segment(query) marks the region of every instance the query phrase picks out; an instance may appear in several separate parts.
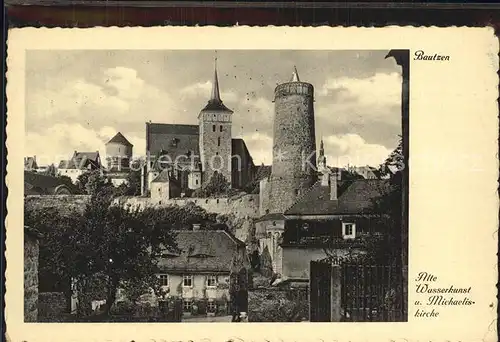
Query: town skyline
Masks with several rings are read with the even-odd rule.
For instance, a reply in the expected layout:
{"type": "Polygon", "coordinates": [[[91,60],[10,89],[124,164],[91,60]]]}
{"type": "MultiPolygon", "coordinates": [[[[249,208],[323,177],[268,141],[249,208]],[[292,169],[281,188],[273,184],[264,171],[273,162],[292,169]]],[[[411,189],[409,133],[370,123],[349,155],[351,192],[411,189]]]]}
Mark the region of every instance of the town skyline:
{"type": "Polygon", "coordinates": [[[212,83],[215,55],[217,59],[221,97],[225,104],[234,111],[232,136],[244,139],[256,164],[271,164],[272,149],[273,91],[277,84],[289,81],[295,65],[303,81],[313,84],[315,91],[316,140],[324,139],[327,164],[334,166],[380,164],[396,146],[401,131],[400,104],[401,81],[397,66],[391,59],[385,60],[386,51],[217,51],[67,51],[31,51],[27,56],[27,74],[25,155],[35,155],[48,163],[57,163],[62,159],[66,159],[75,151],[99,151],[104,158],[104,144],[118,132],[122,132],[134,146],[134,157],[145,156],[145,123],[149,121],[158,123],[197,124],[198,113],[209,99],[212,83]],[[78,57],[78,68],[72,65],[78,57]],[[53,59],[55,63],[47,63],[47,59],[53,59]],[[42,139],[45,144],[35,144],[42,139]]]}

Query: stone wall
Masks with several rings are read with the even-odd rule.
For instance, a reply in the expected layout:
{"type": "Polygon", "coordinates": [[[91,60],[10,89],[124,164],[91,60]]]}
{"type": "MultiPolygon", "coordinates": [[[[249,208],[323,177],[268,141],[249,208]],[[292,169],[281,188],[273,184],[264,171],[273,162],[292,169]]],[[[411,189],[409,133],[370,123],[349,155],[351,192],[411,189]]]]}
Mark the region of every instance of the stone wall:
{"type": "Polygon", "coordinates": [[[311,186],[315,182],[316,162],[316,155],[314,109],[314,89],[311,84],[299,82],[280,84],[275,90],[275,109],[273,138],[274,144],[271,180],[270,213],[282,213],[292,205],[300,194],[311,186]]]}
{"type": "Polygon", "coordinates": [[[24,241],[24,318],[25,322],[36,322],[38,319],[38,265],[39,251],[39,237],[36,232],[34,232],[28,228],[25,228],[24,241]]]}
{"type": "Polygon", "coordinates": [[[31,207],[32,208],[43,208],[54,207],[60,209],[61,212],[69,213],[73,210],[83,211],[87,202],[88,202],[91,196],[85,195],[30,195],[25,197],[25,208],[31,207]]]}
{"type": "Polygon", "coordinates": [[[209,213],[213,213],[228,216],[227,224],[231,228],[234,235],[243,242],[249,242],[254,239],[255,229],[254,220],[260,216],[259,207],[259,194],[246,194],[244,195],[236,196],[229,198],[187,198],[163,200],[159,203],[146,197],[124,197],[116,200],[115,203],[119,203],[125,206],[129,205],[133,208],[158,207],[165,207],[171,205],[176,205],[183,206],[189,203],[193,203],[198,206],[204,209],[209,213]]]}
{"type": "Polygon", "coordinates": [[[69,312],[68,299],[63,292],[40,292],[39,297],[38,311],[39,321],[44,322],[56,322],[62,320],[69,312]]]}

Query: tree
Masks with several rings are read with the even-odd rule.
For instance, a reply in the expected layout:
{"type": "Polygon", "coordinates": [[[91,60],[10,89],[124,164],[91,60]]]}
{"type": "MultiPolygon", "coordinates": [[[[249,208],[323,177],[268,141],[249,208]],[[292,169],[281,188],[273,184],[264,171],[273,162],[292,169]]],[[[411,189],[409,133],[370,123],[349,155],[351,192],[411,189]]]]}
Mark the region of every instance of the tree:
{"type": "Polygon", "coordinates": [[[91,172],[87,171],[78,176],[75,184],[78,188],[81,194],[82,193],[87,193],[86,190],[86,184],[87,184],[90,173],[91,172]]]}
{"type": "Polygon", "coordinates": [[[44,173],[44,174],[54,177],[56,176],[56,168],[54,164],[52,164],[48,166],[44,173]]]}
{"type": "MultiPolygon", "coordinates": [[[[203,209],[193,204],[158,208],[151,207],[140,210],[111,205],[112,196],[102,196],[102,190],[93,191],[83,213],[78,211],[63,214],[56,208],[25,207],[25,225],[35,226],[45,234],[40,251],[40,268],[42,272],[53,274],[64,280],[75,279],[79,290],[79,305],[83,305],[83,310],[79,310],[82,315],[89,315],[90,300],[105,297],[107,305],[101,319],[109,315],[111,307],[115,301],[117,289],[123,287],[133,300],[150,289],[158,295],[162,295],[156,275],[158,271],[158,262],[165,249],[177,250],[174,230],[183,229],[191,229],[193,223],[203,222],[207,226],[216,222],[215,214],[209,214],[203,209]]],[[[89,183],[102,184],[97,178],[89,183]]]]}
{"type": "Polygon", "coordinates": [[[404,158],[402,148],[403,141],[400,135],[397,147],[393,150],[386,160],[380,165],[379,170],[382,175],[392,174],[392,170],[402,171],[405,166],[404,158]]]}
{"type": "Polygon", "coordinates": [[[224,175],[218,172],[214,172],[214,173],[210,179],[201,189],[198,197],[205,197],[216,196],[227,195],[230,188],[227,180],[224,175]]]}

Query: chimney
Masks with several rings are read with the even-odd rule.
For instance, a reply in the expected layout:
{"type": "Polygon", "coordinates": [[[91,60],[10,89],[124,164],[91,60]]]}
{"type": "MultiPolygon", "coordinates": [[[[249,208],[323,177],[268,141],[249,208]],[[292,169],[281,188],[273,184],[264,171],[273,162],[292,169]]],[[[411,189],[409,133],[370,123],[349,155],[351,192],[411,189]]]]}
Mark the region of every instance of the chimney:
{"type": "Polygon", "coordinates": [[[201,224],[193,224],[192,226],[192,230],[195,231],[199,231],[201,226],[201,224]]]}
{"type": "Polygon", "coordinates": [[[330,174],[330,200],[336,200],[338,199],[337,192],[337,176],[338,178],[337,172],[330,174]]]}

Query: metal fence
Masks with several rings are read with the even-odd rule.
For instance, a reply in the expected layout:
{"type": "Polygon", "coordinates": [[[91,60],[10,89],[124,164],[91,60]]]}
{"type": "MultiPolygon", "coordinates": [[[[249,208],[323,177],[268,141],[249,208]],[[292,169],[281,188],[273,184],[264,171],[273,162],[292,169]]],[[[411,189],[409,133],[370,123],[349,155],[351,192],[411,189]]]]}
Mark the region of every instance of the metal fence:
{"type": "Polygon", "coordinates": [[[370,265],[342,264],[341,290],[342,314],[344,321],[364,322],[369,321],[392,322],[403,321],[402,290],[402,285],[401,268],[393,266],[379,265],[370,265]]]}
{"type": "Polygon", "coordinates": [[[381,265],[372,265],[354,264],[323,261],[312,261],[310,267],[310,293],[309,297],[310,307],[310,322],[342,321],[347,322],[396,322],[405,320],[403,305],[402,273],[400,267],[381,265]]]}

